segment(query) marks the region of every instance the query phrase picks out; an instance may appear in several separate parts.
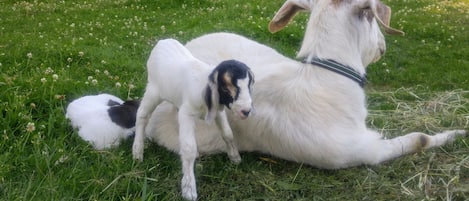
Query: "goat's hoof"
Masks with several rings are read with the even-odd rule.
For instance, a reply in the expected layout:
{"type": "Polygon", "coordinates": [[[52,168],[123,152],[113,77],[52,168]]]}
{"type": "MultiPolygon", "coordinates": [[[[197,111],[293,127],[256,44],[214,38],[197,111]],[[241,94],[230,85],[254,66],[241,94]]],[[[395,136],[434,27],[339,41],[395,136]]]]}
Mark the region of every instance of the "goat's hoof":
{"type": "Polygon", "coordinates": [[[455,131],[455,136],[459,136],[463,137],[467,135],[467,132],[464,130],[455,130],[454,133],[455,131]]]}
{"type": "Polygon", "coordinates": [[[448,130],[450,131],[446,131],[442,133],[448,136],[446,137],[450,140],[454,140],[458,137],[462,137],[466,136],[467,132],[464,130],[448,130]]]}
{"type": "Polygon", "coordinates": [[[143,156],[133,156],[133,159],[139,162],[143,162],[143,156]]]}
{"type": "Polygon", "coordinates": [[[193,188],[189,186],[185,185],[183,185],[182,188],[182,197],[186,200],[196,201],[197,199],[197,195],[196,188],[193,188]]]}
{"type": "Polygon", "coordinates": [[[133,150],[132,156],[133,154],[133,159],[138,161],[141,162],[143,161],[143,154],[142,152],[138,152],[133,150]]]}
{"type": "Polygon", "coordinates": [[[229,157],[232,162],[233,163],[237,165],[241,162],[241,158],[239,154],[238,155],[232,156],[229,157]]]}

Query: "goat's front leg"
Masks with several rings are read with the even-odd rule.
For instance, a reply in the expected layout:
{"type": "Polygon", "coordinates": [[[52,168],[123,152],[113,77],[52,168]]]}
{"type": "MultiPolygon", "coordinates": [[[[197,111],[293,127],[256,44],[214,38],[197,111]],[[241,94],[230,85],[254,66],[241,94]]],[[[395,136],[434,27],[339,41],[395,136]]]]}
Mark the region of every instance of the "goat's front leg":
{"type": "Polygon", "coordinates": [[[197,200],[197,194],[195,177],[194,172],[194,166],[196,158],[198,154],[197,147],[194,130],[195,126],[194,117],[187,113],[185,109],[181,108],[178,113],[179,129],[179,138],[180,148],[179,153],[181,158],[182,164],[183,177],[181,183],[182,197],[188,200],[197,200]]]}
{"type": "Polygon", "coordinates": [[[222,137],[227,147],[227,153],[230,159],[234,164],[238,164],[241,162],[241,158],[237,147],[234,142],[234,139],[232,130],[227,119],[227,116],[225,110],[220,110],[217,115],[215,119],[217,126],[221,129],[222,133],[222,137]]]}
{"type": "Polygon", "coordinates": [[[144,146],[145,134],[145,128],[151,115],[155,109],[157,105],[161,103],[161,99],[160,99],[158,94],[158,90],[148,85],[143,98],[142,99],[136,115],[136,128],[133,146],[132,147],[132,154],[134,159],[141,161],[143,161],[144,146]]]}

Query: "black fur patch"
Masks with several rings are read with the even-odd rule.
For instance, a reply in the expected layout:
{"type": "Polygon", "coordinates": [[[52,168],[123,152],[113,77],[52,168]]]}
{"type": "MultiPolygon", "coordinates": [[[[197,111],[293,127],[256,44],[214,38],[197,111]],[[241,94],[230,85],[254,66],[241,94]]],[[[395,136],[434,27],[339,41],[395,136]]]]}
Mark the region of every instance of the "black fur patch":
{"type": "Polygon", "coordinates": [[[250,83],[251,85],[252,76],[247,72],[251,72],[250,71],[249,67],[245,64],[241,62],[234,60],[227,60],[220,63],[209,76],[209,80],[217,80],[218,85],[219,99],[219,104],[222,104],[229,108],[229,104],[233,103],[238,97],[240,92],[240,88],[237,84],[238,79],[244,79],[249,74],[250,83]],[[230,75],[231,79],[231,84],[226,82],[224,78],[225,73],[230,75]],[[234,94],[236,95],[232,96],[228,85],[232,85],[236,89],[234,94]],[[214,73],[212,73],[216,71],[218,72],[218,77],[214,79],[214,73]]]}
{"type": "MultiPolygon", "coordinates": [[[[136,115],[138,108],[140,104],[140,101],[136,100],[130,100],[132,101],[127,101],[125,102],[121,105],[113,105],[108,109],[108,113],[112,121],[121,127],[129,129],[135,126],[136,119],[136,115]]],[[[108,106],[111,102],[110,100],[108,106]]]]}
{"type": "Polygon", "coordinates": [[[115,106],[120,105],[118,102],[111,100],[109,100],[107,105],[110,106],[115,106]]]}
{"type": "Polygon", "coordinates": [[[208,85],[207,85],[205,90],[205,94],[204,99],[208,109],[209,112],[213,106],[212,100],[211,95],[212,97],[212,91],[208,85]]]}

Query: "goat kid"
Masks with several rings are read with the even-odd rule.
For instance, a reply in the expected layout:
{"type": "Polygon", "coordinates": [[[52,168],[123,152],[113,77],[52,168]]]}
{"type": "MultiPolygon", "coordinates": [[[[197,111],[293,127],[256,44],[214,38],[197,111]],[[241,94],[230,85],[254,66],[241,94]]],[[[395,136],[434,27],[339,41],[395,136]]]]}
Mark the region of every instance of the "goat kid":
{"type": "Polygon", "coordinates": [[[226,145],[226,149],[229,157],[235,164],[239,163],[241,159],[233,139],[233,133],[227,119],[224,107],[232,110],[241,119],[247,118],[252,110],[251,89],[254,82],[254,76],[248,67],[243,63],[233,60],[222,61],[215,69],[197,59],[181,44],[177,40],[167,39],[158,42],[151,52],[147,63],[148,81],[144,95],[137,113],[136,134],[133,146],[133,159],[143,160],[144,134],[149,117],[158,105],[164,101],[168,101],[178,108],[179,141],[181,145],[178,151],[181,157],[183,174],[182,183],[182,194],[184,198],[193,200],[197,198],[196,186],[193,166],[198,155],[197,145],[194,132],[195,128],[195,120],[201,118],[205,112],[205,120],[210,122],[214,119],[218,127],[222,132],[222,137],[226,145]]]}
{"type": "MultiPolygon", "coordinates": [[[[270,23],[269,28],[272,32],[278,31],[286,26],[291,19],[300,11],[307,11],[311,13],[301,48],[298,55],[303,62],[290,59],[280,54],[271,48],[257,42],[235,34],[225,33],[208,34],[195,39],[185,45],[195,57],[209,64],[214,64],[228,58],[239,60],[249,65],[256,76],[256,90],[251,94],[256,105],[256,115],[252,116],[249,121],[240,121],[229,116],[230,124],[234,130],[236,143],[240,151],[258,151],[288,160],[308,164],[316,167],[330,169],[344,168],[366,164],[374,165],[407,154],[430,148],[441,146],[454,140],[458,136],[465,136],[466,130],[453,130],[442,132],[432,136],[418,132],[411,133],[391,139],[383,139],[383,135],[366,127],[367,108],[364,89],[351,78],[311,63],[318,60],[333,60],[341,65],[344,70],[355,72],[363,81],[367,65],[378,60],[384,53],[386,48],[383,34],[379,28],[379,24],[387,33],[403,35],[401,31],[389,27],[391,9],[378,0],[325,0],[321,1],[289,0],[284,3],[270,23]]],[[[175,125],[175,111],[170,105],[162,104],[154,111],[147,129],[148,137],[170,150],[175,151],[184,146],[177,141],[177,129],[175,125]]],[[[213,126],[204,124],[200,121],[196,121],[196,137],[199,153],[211,154],[223,151],[223,143],[213,126]]]]}
{"type": "Polygon", "coordinates": [[[135,100],[123,101],[119,98],[109,94],[100,94],[81,97],[71,102],[66,109],[66,118],[70,120],[71,125],[78,130],[78,134],[83,140],[89,142],[96,150],[101,150],[119,145],[120,141],[127,138],[133,134],[135,129],[135,121],[137,109],[139,105],[139,101],[135,100]]]}

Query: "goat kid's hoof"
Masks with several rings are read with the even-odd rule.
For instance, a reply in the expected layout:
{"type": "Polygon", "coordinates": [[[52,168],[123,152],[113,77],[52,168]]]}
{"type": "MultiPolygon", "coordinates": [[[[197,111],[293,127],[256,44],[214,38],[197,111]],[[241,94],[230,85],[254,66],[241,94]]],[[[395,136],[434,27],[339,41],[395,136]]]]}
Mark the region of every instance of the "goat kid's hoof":
{"type": "Polygon", "coordinates": [[[132,151],[132,153],[133,159],[138,161],[141,162],[143,161],[143,152],[138,150],[139,149],[135,149],[135,147],[132,151]]]}
{"type": "Polygon", "coordinates": [[[182,196],[185,200],[196,201],[197,199],[197,193],[195,189],[188,187],[183,187],[182,192],[182,196]]]}
{"type": "Polygon", "coordinates": [[[230,159],[232,163],[234,163],[236,165],[240,164],[241,160],[241,158],[239,154],[234,156],[229,156],[230,159]]]}

